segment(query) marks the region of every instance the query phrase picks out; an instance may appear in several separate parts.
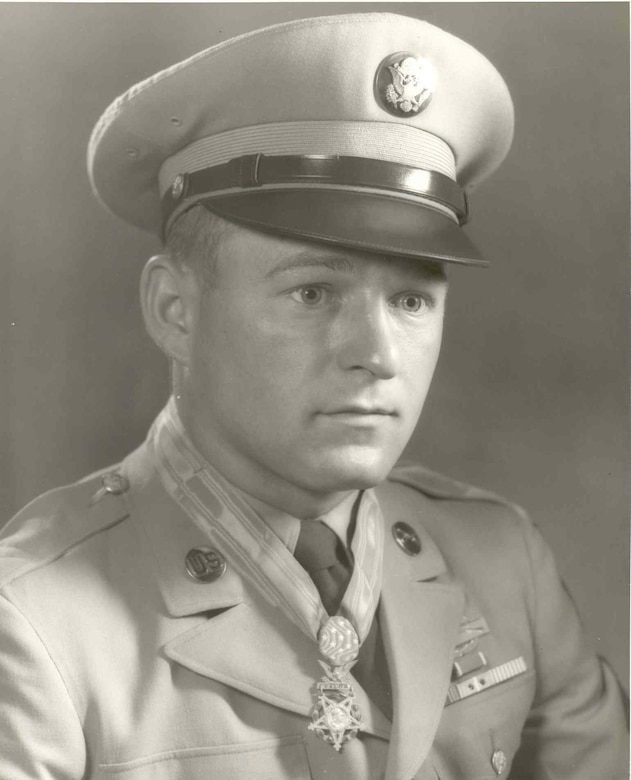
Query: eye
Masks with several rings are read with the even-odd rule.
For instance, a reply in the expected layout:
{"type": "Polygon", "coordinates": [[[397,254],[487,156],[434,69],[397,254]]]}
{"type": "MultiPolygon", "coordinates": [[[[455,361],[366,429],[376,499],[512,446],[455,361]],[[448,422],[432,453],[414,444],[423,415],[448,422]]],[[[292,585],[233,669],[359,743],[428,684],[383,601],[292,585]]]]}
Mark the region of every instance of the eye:
{"type": "Polygon", "coordinates": [[[307,306],[314,306],[322,302],[324,297],[325,291],[322,287],[314,285],[309,285],[307,286],[303,286],[291,291],[290,295],[294,301],[295,300],[307,306]]]}
{"type": "Polygon", "coordinates": [[[405,293],[398,296],[394,299],[394,304],[408,313],[418,313],[428,306],[428,302],[423,295],[416,293],[405,293]]]}

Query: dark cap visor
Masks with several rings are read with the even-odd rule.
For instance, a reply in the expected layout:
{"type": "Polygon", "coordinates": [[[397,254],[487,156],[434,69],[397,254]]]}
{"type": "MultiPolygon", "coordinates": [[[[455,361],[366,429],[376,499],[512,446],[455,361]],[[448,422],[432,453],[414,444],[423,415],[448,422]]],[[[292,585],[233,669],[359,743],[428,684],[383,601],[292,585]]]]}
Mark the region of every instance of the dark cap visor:
{"type": "Polygon", "coordinates": [[[301,238],[383,254],[486,267],[488,263],[463,230],[456,222],[435,209],[390,196],[358,191],[317,189],[262,189],[201,199],[196,201],[219,216],[263,232],[301,238]]]}

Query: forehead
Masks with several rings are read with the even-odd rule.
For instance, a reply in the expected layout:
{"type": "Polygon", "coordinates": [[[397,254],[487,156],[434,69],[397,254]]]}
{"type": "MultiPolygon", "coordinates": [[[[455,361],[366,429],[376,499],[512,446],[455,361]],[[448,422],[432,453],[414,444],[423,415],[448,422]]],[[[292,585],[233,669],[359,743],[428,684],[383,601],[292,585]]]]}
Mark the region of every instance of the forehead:
{"type": "Polygon", "coordinates": [[[414,259],[379,254],[313,241],[306,241],[254,231],[248,228],[233,224],[222,236],[218,259],[218,270],[223,278],[238,276],[261,282],[272,281],[311,270],[328,270],[344,274],[363,274],[368,267],[380,269],[384,275],[402,274],[429,281],[446,281],[446,269],[444,263],[432,260],[414,259]]]}

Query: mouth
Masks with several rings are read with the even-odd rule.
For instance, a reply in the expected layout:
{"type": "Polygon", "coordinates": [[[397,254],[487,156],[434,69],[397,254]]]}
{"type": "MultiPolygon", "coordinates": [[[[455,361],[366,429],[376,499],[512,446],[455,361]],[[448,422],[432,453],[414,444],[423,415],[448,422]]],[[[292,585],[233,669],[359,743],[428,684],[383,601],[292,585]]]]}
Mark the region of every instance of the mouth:
{"type": "Polygon", "coordinates": [[[390,416],[394,414],[394,412],[385,408],[379,407],[367,407],[355,405],[348,406],[326,412],[325,413],[332,416],[339,415],[355,414],[358,415],[375,415],[390,416]]]}
{"type": "Polygon", "coordinates": [[[393,417],[397,416],[396,411],[386,406],[372,405],[368,405],[351,404],[335,408],[320,413],[333,419],[360,420],[375,420],[381,418],[393,417]]]}

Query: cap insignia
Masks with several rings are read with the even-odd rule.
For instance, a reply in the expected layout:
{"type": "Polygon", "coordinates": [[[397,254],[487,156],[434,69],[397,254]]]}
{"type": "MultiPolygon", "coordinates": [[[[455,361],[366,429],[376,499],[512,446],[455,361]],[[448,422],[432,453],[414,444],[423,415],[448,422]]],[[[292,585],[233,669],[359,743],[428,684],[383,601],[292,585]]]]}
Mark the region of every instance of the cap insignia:
{"type": "Polygon", "coordinates": [[[385,110],[397,116],[413,116],[423,110],[429,103],[433,95],[435,87],[435,76],[433,68],[428,61],[408,53],[400,53],[391,55],[380,64],[376,76],[376,92],[380,103],[385,110]]]}

